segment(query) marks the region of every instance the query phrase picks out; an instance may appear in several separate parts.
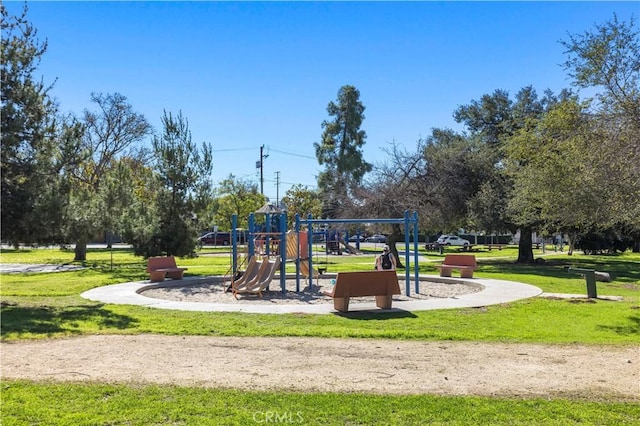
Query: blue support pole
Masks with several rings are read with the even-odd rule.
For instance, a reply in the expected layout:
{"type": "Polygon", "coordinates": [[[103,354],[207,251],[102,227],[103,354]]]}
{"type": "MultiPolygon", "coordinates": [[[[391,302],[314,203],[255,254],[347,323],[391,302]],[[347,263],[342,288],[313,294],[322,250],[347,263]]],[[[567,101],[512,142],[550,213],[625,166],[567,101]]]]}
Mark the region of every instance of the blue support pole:
{"type": "Polygon", "coordinates": [[[313,271],[313,245],[312,247],[313,241],[312,216],[309,212],[307,221],[308,233],[308,238],[309,264],[309,286],[311,287],[313,284],[313,274],[310,272],[313,271]]]}
{"type": "Polygon", "coordinates": [[[255,244],[254,240],[255,220],[254,213],[249,213],[248,224],[249,229],[248,236],[248,242],[247,240],[248,248],[248,252],[250,257],[253,257],[255,254],[255,244]]]}
{"type": "Polygon", "coordinates": [[[415,285],[415,293],[418,294],[419,292],[419,254],[418,250],[419,244],[418,239],[419,235],[418,224],[418,215],[417,211],[413,211],[413,224],[414,246],[414,263],[415,285]]]}
{"type": "Polygon", "coordinates": [[[232,270],[233,272],[232,277],[235,277],[236,272],[238,267],[237,262],[237,215],[233,214],[232,217],[232,233],[231,231],[232,237],[232,270]]]}
{"type": "Polygon", "coordinates": [[[281,233],[280,242],[279,244],[280,250],[281,261],[280,266],[280,277],[282,293],[286,293],[286,271],[287,249],[286,240],[287,220],[286,213],[282,212],[280,216],[280,220],[279,225],[281,233]]]}
{"type": "Polygon", "coordinates": [[[265,216],[265,232],[268,234],[265,237],[265,253],[268,257],[270,254],[270,235],[268,235],[271,231],[271,216],[268,212],[265,216]]]}
{"type": "Polygon", "coordinates": [[[300,292],[300,261],[301,263],[300,254],[300,219],[299,214],[296,213],[295,218],[295,230],[297,241],[296,250],[297,248],[296,265],[296,292],[300,292]]]}
{"type": "Polygon", "coordinates": [[[409,214],[408,210],[405,210],[404,215],[404,223],[405,245],[405,278],[406,296],[410,296],[410,265],[409,242],[409,214]]]}

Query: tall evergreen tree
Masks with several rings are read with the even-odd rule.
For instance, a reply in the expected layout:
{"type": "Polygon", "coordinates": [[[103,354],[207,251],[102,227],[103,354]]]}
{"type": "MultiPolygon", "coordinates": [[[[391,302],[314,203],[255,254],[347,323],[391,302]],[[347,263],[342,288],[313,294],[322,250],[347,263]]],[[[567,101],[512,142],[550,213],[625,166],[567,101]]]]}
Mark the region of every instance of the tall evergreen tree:
{"type": "Polygon", "coordinates": [[[2,37],[1,42],[1,156],[1,228],[2,238],[15,244],[22,242],[28,243],[53,238],[49,230],[42,225],[52,222],[43,220],[42,215],[53,212],[47,209],[39,196],[47,192],[51,185],[55,186],[60,157],[57,153],[55,119],[58,108],[49,95],[52,85],[47,85],[35,75],[38,66],[47,49],[47,42],[38,40],[37,31],[26,18],[28,10],[26,4],[20,16],[9,16],[4,4],[0,4],[2,37]]]}
{"type": "Polygon", "coordinates": [[[324,216],[336,216],[337,208],[341,201],[346,199],[355,188],[360,185],[365,174],[372,170],[372,165],[366,162],[363,157],[362,149],[366,141],[366,132],[360,128],[364,119],[365,107],[360,100],[360,92],[354,86],[346,85],[339,89],[337,102],[330,102],[327,107],[327,112],[334,119],[330,121],[323,121],[322,126],[324,130],[320,142],[314,144],[319,164],[326,167],[318,176],[318,187],[324,202],[324,216]]]}
{"type": "Polygon", "coordinates": [[[152,240],[157,244],[148,245],[147,255],[158,254],[185,256],[193,254],[200,226],[198,219],[200,213],[207,206],[211,196],[212,146],[204,142],[200,150],[192,140],[187,119],[180,113],[175,116],[166,112],[162,118],[163,130],[161,134],[153,138],[153,145],[155,165],[162,187],[156,202],[156,210],[159,216],[159,226],[152,240]]]}

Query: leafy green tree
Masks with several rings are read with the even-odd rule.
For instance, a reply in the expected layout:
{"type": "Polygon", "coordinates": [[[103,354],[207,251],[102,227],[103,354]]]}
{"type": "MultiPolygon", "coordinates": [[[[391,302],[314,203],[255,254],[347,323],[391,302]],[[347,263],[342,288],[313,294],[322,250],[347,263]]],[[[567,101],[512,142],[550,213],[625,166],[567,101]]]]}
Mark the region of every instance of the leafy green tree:
{"type": "Polygon", "coordinates": [[[520,129],[511,137],[506,145],[506,164],[513,177],[514,189],[509,200],[509,209],[514,221],[522,223],[539,223],[539,229],[546,229],[551,233],[560,231],[572,235],[571,241],[575,240],[576,232],[589,228],[599,220],[595,212],[589,213],[586,206],[597,206],[597,187],[584,168],[588,165],[590,139],[588,135],[588,121],[582,113],[582,108],[576,100],[569,100],[556,106],[539,118],[531,118],[526,126],[520,129]]]}
{"type": "Polygon", "coordinates": [[[363,160],[362,148],[366,141],[366,132],[360,128],[365,117],[364,116],[365,107],[360,100],[360,93],[354,86],[346,85],[339,89],[337,102],[330,102],[327,107],[328,115],[334,117],[332,121],[323,121],[322,126],[324,130],[320,142],[314,144],[319,164],[326,167],[318,176],[318,187],[324,202],[324,216],[332,217],[336,215],[339,204],[348,197],[349,193],[355,188],[360,185],[365,174],[372,170],[372,165],[363,160]]]}
{"type": "MultiPolygon", "coordinates": [[[[114,220],[121,219],[129,200],[119,197],[123,192],[115,186],[102,187],[118,165],[118,160],[126,157],[142,160],[147,156],[141,143],[145,137],[151,133],[151,126],[143,115],[134,111],[132,105],[128,103],[126,97],[118,93],[113,94],[91,93],[91,101],[97,105],[97,111],[84,110],[83,121],[85,130],[82,140],[83,150],[86,154],[86,158],[80,166],[70,171],[72,183],[70,194],[69,208],[67,214],[67,234],[69,239],[75,242],[75,261],[86,261],[86,248],[89,241],[96,236],[114,227],[114,220]]],[[[119,185],[127,185],[128,181],[123,179],[119,185]]]]}
{"type": "Polygon", "coordinates": [[[266,201],[264,195],[260,194],[257,184],[238,178],[231,173],[226,180],[221,181],[216,191],[216,198],[214,204],[214,212],[215,223],[222,229],[231,229],[232,225],[232,215],[237,215],[237,226],[244,229],[248,229],[248,220],[249,214],[259,209],[266,201]]]}
{"type": "Polygon", "coordinates": [[[600,175],[598,178],[602,185],[607,187],[607,205],[612,217],[611,226],[620,230],[634,239],[633,251],[640,252],[640,205],[637,201],[640,197],[640,150],[638,150],[638,134],[640,134],[640,33],[633,17],[629,22],[620,22],[615,15],[612,19],[582,34],[570,35],[568,40],[561,42],[567,50],[567,59],[564,65],[576,87],[596,89],[595,102],[590,111],[592,118],[598,122],[594,129],[600,139],[597,162],[590,166],[600,175]]]}
{"type": "Polygon", "coordinates": [[[459,134],[449,130],[434,129],[431,136],[426,139],[423,151],[426,168],[423,174],[424,179],[423,184],[429,192],[430,202],[433,208],[430,218],[431,226],[437,229],[451,230],[467,226],[468,209],[467,202],[475,195],[486,178],[491,164],[486,164],[482,155],[482,146],[478,139],[459,134]]]}
{"type": "Polygon", "coordinates": [[[289,227],[291,230],[294,226],[296,213],[302,218],[306,218],[310,214],[315,218],[320,218],[322,211],[322,203],[319,192],[303,185],[299,184],[291,187],[282,199],[287,208],[289,227]]]}
{"type": "Polygon", "coordinates": [[[621,22],[615,17],[601,25],[596,24],[593,30],[586,31],[582,34],[570,34],[569,39],[560,42],[566,49],[567,59],[564,64],[564,68],[568,71],[574,85],[580,88],[597,88],[601,89],[595,95],[600,111],[609,115],[620,117],[629,125],[635,126],[636,131],[640,126],[640,33],[633,17],[629,22],[621,22]]]}
{"type": "Polygon", "coordinates": [[[517,93],[514,100],[510,99],[508,93],[498,89],[491,95],[484,95],[480,101],[474,101],[469,105],[458,108],[454,114],[456,120],[466,125],[470,132],[470,136],[481,142],[478,151],[483,164],[492,164],[491,168],[484,168],[485,175],[479,179],[474,193],[466,202],[467,208],[474,209],[469,211],[471,221],[477,225],[489,225],[495,229],[520,229],[520,237],[518,263],[534,263],[532,244],[532,231],[542,226],[542,220],[535,209],[535,205],[531,204],[533,211],[514,208],[508,208],[513,186],[513,177],[521,163],[517,161],[510,162],[511,169],[507,170],[504,153],[504,148],[510,138],[533,120],[542,116],[547,108],[570,94],[562,92],[558,98],[549,91],[540,99],[535,90],[530,86],[522,89],[517,93]],[[481,198],[488,195],[499,204],[492,207],[487,205],[485,200],[481,198]]]}

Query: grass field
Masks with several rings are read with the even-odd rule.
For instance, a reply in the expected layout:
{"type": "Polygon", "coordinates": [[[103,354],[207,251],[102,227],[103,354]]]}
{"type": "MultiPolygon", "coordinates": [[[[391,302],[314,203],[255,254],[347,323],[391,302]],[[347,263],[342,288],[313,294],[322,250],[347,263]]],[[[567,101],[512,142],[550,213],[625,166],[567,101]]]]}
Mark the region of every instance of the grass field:
{"type": "MultiPolygon", "coordinates": [[[[127,250],[90,249],[84,271],[53,273],[5,274],[0,277],[1,333],[4,343],[29,338],[44,339],[83,334],[127,334],[150,333],[182,335],[233,336],[296,336],[539,343],[548,344],[578,343],[604,345],[637,345],[640,340],[640,254],[593,256],[547,253],[545,265],[523,266],[514,264],[516,248],[499,251],[476,253],[480,266],[477,276],[518,281],[538,286],[545,292],[586,293],[584,278],[566,272],[565,266],[592,268],[611,273],[613,282],[598,284],[598,295],[622,295],[623,301],[573,301],[535,298],[487,308],[415,312],[411,316],[371,312],[345,315],[273,315],[163,311],[138,306],[106,305],[79,298],[81,292],[97,286],[146,279],[145,262],[127,250]]],[[[152,386],[112,386],[104,384],[64,384],[2,381],[2,424],[254,424],[267,412],[290,413],[292,422],[302,419],[307,424],[628,424],[640,421],[638,406],[627,402],[553,399],[545,400],[515,400],[503,397],[492,398],[425,396],[384,396],[353,394],[292,394],[152,386]],[[252,410],[243,409],[243,400],[252,405],[252,410]],[[344,401],[336,412],[336,400],[344,401]]],[[[72,263],[73,252],[59,249],[2,250],[1,263],[72,263]]],[[[179,259],[191,275],[223,274],[229,269],[230,256],[216,249],[206,248],[197,259],[179,259]]],[[[325,263],[330,272],[370,269],[374,259],[374,252],[361,256],[314,256],[314,262],[325,263]]],[[[435,265],[442,256],[428,251],[429,262],[420,262],[419,269],[422,274],[436,274],[435,265]]]]}

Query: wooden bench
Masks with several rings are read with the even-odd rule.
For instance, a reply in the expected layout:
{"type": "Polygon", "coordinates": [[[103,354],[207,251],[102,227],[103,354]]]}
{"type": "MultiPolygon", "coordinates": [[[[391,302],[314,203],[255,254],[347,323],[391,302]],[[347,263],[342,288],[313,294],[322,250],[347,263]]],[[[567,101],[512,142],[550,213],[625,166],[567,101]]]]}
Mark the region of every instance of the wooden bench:
{"type": "Polygon", "coordinates": [[[349,308],[349,301],[351,297],[375,296],[376,306],[383,309],[390,309],[392,304],[392,295],[401,293],[397,277],[396,271],[390,270],[382,271],[342,272],[338,273],[335,285],[330,292],[323,292],[334,299],[334,309],[341,312],[347,312],[349,308]]]}
{"type": "Polygon", "coordinates": [[[473,272],[477,267],[476,259],[474,255],[452,254],[447,254],[442,264],[436,267],[440,270],[440,277],[451,277],[451,272],[454,268],[460,270],[460,274],[461,278],[473,278],[473,272]]]}
{"type": "Polygon", "coordinates": [[[502,249],[504,245],[502,244],[486,244],[486,246],[490,252],[493,248],[497,248],[498,250],[502,250],[502,249]]]}
{"type": "Polygon", "coordinates": [[[168,256],[164,257],[151,257],[148,259],[148,263],[146,271],[150,276],[150,281],[155,282],[163,282],[166,276],[173,279],[182,279],[184,271],[188,268],[180,268],[176,266],[175,258],[172,256],[168,256]]]}

